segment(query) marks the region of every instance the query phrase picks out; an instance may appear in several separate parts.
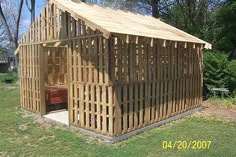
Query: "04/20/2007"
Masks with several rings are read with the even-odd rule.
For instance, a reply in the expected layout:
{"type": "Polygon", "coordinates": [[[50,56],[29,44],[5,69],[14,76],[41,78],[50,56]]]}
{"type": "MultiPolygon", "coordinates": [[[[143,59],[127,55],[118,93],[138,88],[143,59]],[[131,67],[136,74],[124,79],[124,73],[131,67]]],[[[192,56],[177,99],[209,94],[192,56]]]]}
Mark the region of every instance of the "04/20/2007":
{"type": "Polygon", "coordinates": [[[195,150],[200,149],[209,149],[212,142],[210,141],[204,141],[206,140],[200,141],[195,140],[191,141],[187,141],[178,140],[174,141],[162,141],[162,148],[165,149],[176,149],[180,150],[193,149],[195,150]]]}

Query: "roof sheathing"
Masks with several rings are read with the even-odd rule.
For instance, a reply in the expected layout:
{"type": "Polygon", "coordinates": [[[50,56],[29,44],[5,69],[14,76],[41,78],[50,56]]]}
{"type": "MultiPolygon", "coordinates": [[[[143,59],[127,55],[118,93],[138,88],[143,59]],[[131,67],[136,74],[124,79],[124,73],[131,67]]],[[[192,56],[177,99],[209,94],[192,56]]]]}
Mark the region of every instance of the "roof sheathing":
{"type": "Polygon", "coordinates": [[[76,3],[69,0],[50,0],[50,3],[54,3],[59,8],[70,13],[74,18],[78,18],[84,21],[86,25],[90,27],[95,30],[97,29],[104,33],[102,34],[107,38],[113,33],[124,34],[138,36],[153,38],[175,41],[189,42],[205,44],[206,42],[198,38],[178,29],[159,20],[152,17],[140,15],[141,14],[135,14],[130,12],[126,12],[119,10],[112,9],[107,7],[102,7],[95,5],[90,5],[82,2],[76,3]]]}

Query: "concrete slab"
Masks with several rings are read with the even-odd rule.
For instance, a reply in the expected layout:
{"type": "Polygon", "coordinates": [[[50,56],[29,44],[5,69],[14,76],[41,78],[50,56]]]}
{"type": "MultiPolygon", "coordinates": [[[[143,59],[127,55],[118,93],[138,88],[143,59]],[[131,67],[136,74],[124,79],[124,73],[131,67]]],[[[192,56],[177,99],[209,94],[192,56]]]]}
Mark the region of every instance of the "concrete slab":
{"type": "Polygon", "coordinates": [[[46,115],[44,115],[44,117],[50,120],[54,121],[58,123],[61,123],[65,125],[69,126],[69,122],[68,111],[59,111],[61,112],[50,113],[46,115]]]}

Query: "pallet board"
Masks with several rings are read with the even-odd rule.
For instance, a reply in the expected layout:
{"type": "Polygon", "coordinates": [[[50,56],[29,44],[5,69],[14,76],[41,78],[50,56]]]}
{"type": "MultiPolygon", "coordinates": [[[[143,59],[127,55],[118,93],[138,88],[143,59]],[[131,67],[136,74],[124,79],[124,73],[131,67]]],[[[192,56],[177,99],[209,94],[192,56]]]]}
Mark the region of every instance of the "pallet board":
{"type": "Polygon", "coordinates": [[[46,113],[45,106],[45,90],[46,86],[64,85],[68,86],[68,102],[69,124],[75,126],[98,133],[111,136],[118,136],[144,127],[200,106],[202,102],[202,44],[197,43],[174,41],[122,34],[117,33],[107,37],[104,32],[89,26],[88,22],[63,9],[53,3],[49,3],[44,9],[20,42],[19,50],[20,68],[21,104],[23,108],[43,115],[46,113]]]}
{"type": "Polygon", "coordinates": [[[65,85],[67,84],[67,49],[63,47],[58,47],[60,48],[54,47],[47,47],[43,50],[45,53],[45,69],[46,83],[48,86],[65,85]]]}

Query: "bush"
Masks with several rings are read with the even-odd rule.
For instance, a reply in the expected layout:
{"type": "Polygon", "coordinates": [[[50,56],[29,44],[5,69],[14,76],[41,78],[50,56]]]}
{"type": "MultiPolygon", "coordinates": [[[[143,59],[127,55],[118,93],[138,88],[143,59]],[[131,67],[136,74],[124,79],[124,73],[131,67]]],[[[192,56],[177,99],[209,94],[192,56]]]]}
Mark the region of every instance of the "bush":
{"type": "Polygon", "coordinates": [[[229,83],[228,81],[229,85],[229,89],[232,91],[232,95],[235,96],[236,96],[236,60],[234,60],[230,62],[227,68],[227,69],[229,73],[229,78],[230,76],[229,81],[229,83]]]}
{"type": "Polygon", "coordinates": [[[229,78],[229,73],[228,68],[229,62],[227,59],[227,55],[226,55],[222,53],[210,51],[206,51],[205,53],[204,51],[204,69],[203,74],[204,72],[204,82],[210,87],[228,87],[229,78]]]}
{"type": "Polygon", "coordinates": [[[204,76],[204,81],[207,86],[211,88],[214,87],[225,87],[229,89],[232,94],[235,93],[236,89],[236,61],[228,61],[228,57],[226,54],[215,51],[205,51],[204,54],[204,72],[203,70],[204,76]]]}
{"type": "Polygon", "coordinates": [[[5,82],[5,79],[12,79],[14,83],[15,82],[17,81],[17,73],[13,72],[9,72],[7,73],[1,73],[0,76],[0,83],[3,82],[5,82]]]}

